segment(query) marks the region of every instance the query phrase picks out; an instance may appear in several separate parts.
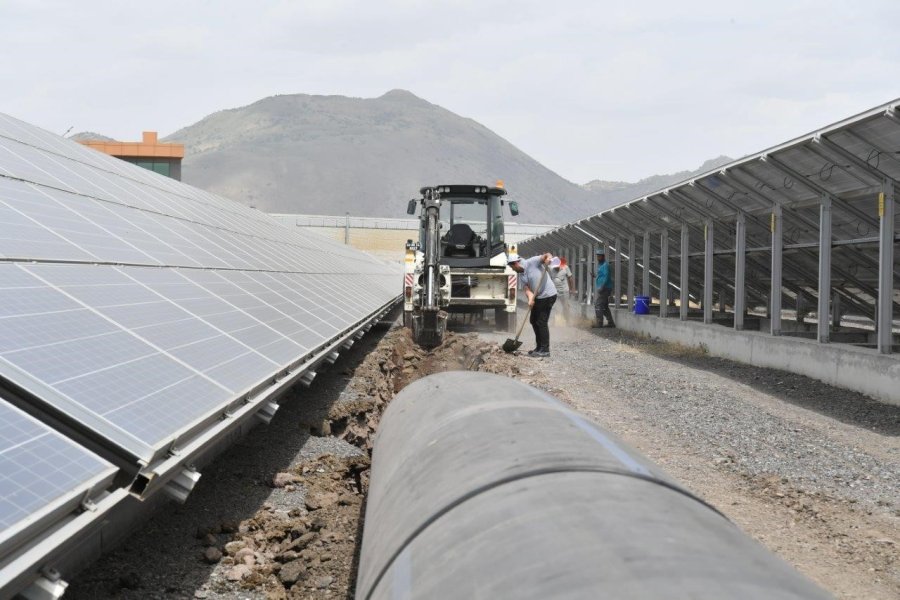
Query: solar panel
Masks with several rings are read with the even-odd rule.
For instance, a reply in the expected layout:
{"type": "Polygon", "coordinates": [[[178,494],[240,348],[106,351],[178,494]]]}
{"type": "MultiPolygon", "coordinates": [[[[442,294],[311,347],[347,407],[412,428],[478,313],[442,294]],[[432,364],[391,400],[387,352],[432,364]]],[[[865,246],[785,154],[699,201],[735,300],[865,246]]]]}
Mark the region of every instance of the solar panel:
{"type": "Polygon", "coordinates": [[[135,469],[165,455],[168,448],[212,423],[248,394],[271,381],[274,375],[303,362],[397,297],[397,270],[340,243],[282,226],[257,211],[96,152],[0,114],[0,303],[0,376],[27,392],[39,409],[62,414],[64,422],[135,464],[135,469]]]}
{"type": "Polygon", "coordinates": [[[0,558],[27,531],[41,528],[44,521],[58,511],[72,510],[93,489],[99,489],[109,484],[116,470],[114,466],[54,431],[0,397],[0,558]]]}
{"type": "MultiPolygon", "coordinates": [[[[641,287],[640,276],[644,258],[639,239],[650,233],[650,264],[658,268],[661,253],[660,232],[669,231],[669,285],[681,279],[676,238],[683,222],[690,232],[689,252],[693,265],[687,278],[691,291],[705,288],[703,259],[706,219],[715,221],[713,237],[715,256],[712,287],[724,298],[734,297],[735,225],[739,211],[745,216],[747,241],[745,291],[755,309],[770,305],[771,244],[770,219],[777,209],[782,226],[782,300],[815,306],[818,295],[820,203],[828,196],[831,216],[830,290],[840,298],[840,312],[871,319],[876,311],[879,280],[879,194],[885,181],[897,182],[900,178],[900,160],[896,152],[900,139],[900,122],[896,119],[897,100],[820,130],[719,167],[711,171],[520,243],[521,253],[553,251],[622,240],[624,247],[631,235],[638,240],[636,287],[641,287]]],[[[662,281],[657,272],[650,275],[649,289],[655,294],[662,281]]],[[[900,294],[894,292],[894,319],[900,310],[900,294]]],[[[894,252],[893,273],[899,273],[900,253],[894,252]]],[[[895,211],[895,229],[900,227],[900,211],[895,211]]],[[[624,278],[620,283],[623,294],[628,295],[624,278]]],[[[623,279],[629,265],[622,264],[623,279]]]]}

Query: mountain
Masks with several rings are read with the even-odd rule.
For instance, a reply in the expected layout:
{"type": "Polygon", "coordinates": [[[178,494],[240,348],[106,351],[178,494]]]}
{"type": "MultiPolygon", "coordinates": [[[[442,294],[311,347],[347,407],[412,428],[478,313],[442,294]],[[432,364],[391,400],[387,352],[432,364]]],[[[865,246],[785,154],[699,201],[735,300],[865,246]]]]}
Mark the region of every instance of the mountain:
{"type": "Polygon", "coordinates": [[[722,155],[716,158],[705,161],[698,169],[690,171],[683,171],[666,175],[653,175],[634,183],[614,181],[593,180],[582,186],[594,195],[599,203],[605,206],[614,206],[659,190],[691,178],[724,165],[734,160],[730,157],[722,155]]]}
{"type": "Polygon", "coordinates": [[[403,217],[408,199],[416,197],[421,186],[448,183],[492,184],[502,178],[512,197],[520,202],[522,223],[561,223],[597,209],[590,192],[556,174],[474,120],[466,119],[403,90],[393,90],[375,99],[363,99],[338,96],[283,95],[266,98],[248,106],[217,112],[169,136],[163,141],[177,141],[187,147],[183,167],[183,181],[266,211],[388,217],[403,217]]]}
{"type": "MultiPolygon", "coordinates": [[[[184,144],[183,181],[267,212],[393,217],[405,216],[406,200],[417,196],[421,186],[448,183],[492,184],[502,178],[511,197],[521,203],[519,222],[559,224],[578,219],[647,193],[728,160],[724,156],[708,162],[698,171],[650,177],[634,183],[595,180],[581,186],[560,177],[476,121],[460,116],[403,90],[394,90],[374,99],[296,94],[269,97],[243,107],[219,111],[162,139],[184,144]]],[[[95,133],[83,133],[72,137],[86,139],[109,139],[95,133]]]]}
{"type": "Polygon", "coordinates": [[[112,138],[93,132],[88,131],[74,134],[68,138],[75,141],[82,142],[93,141],[108,142],[112,142],[117,141],[112,138]]]}

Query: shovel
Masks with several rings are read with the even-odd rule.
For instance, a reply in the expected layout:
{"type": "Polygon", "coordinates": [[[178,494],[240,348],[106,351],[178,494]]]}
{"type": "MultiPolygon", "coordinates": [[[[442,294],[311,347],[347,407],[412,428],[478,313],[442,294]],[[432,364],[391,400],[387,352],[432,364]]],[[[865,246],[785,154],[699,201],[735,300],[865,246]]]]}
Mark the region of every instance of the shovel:
{"type": "MultiPolygon", "coordinates": [[[[509,338],[503,343],[502,348],[504,352],[509,353],[515,352],[517,350],[521,347],[522,343],[519,339],[530,314],[532,306],[530,304],[519,327],[516,335],[514,339],[509,338]]],[[[543,272],[537,289],[536,296],[543,288],[547,273],[546,268],[543,268],[543,272]]]]}

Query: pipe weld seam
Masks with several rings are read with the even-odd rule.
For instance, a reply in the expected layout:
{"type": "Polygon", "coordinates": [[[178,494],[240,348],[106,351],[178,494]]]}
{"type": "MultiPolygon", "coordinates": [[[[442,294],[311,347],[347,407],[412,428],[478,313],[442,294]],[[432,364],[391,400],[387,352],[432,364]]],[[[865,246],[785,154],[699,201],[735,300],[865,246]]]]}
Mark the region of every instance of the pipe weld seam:
{"type": "Polygon", "coordinates": [[[615,475],[642,480],[669,489],[703,505],[731,523],[727,516],[706,501],[687,490],[664,480],[637,472],[586,465],[578,466],[552,467],[537,469],[509,476],[483,485],[453,500],[434,513],[414,530],[402,543],[378,573],[366,595],[366,600],[369,600],[381,581],[397,559],[418,536],[439,519],[457,507],[487,492],[508,484],[540,476],[564,473],[593,473],[615,475]]]}

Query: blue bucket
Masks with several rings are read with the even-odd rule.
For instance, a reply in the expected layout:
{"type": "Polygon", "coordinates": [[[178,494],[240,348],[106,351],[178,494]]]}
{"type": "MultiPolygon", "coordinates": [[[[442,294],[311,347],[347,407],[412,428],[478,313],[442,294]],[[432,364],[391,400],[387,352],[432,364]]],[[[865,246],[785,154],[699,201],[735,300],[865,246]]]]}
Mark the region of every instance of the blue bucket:
{"type": "Polygon", "coordinates": [[[649,314],[650,310],[650,296],[636,296],[635,299],[634,310],[634,314],[644,315],[649,314]]]}

